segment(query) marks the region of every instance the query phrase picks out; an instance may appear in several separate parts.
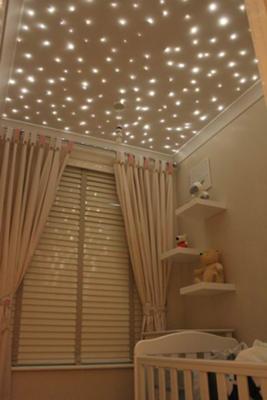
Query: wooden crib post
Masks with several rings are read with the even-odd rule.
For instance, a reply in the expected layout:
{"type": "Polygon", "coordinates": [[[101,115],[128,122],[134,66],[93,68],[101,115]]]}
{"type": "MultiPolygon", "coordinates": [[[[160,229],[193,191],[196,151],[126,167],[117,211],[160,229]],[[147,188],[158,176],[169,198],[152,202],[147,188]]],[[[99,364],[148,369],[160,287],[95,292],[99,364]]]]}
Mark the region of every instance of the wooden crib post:
{"type": "Polygon", "coordinates": [[[146,392],[145,373],[145,369],[141,361],[136,357],[135,358],[134,380],[134,384],[135,400],[146,400],[146,392]]]}
{"type": "Polygon", "coordinates": [[[165,369],[163,368],[159,368],[159,399],[162,400],[166,400],[166,388],[165,373],[165,369]]]}
{"type": "Polygon", "coordinates": [[[146,375],[147,380],[147,384],[148,400],[155,400],[155,385],[154,372],[155,372],[153,367],[150,366],[146,368],[147,376],[146,375]]]}
{"type": "Polygon", "coordinates": [[[248,387],[248,381],[247,376],[237,376],[238,393],[240,398],[240,399],[244,400],[248,400],[250,399],[248,387]]]}
{"type": "Polygon", "coordinates": [[[186,400],[193,400],[193,393],[192,378],[192,374],[191,370],[185,370],[184,373],[184,380],[185,392],[186,400]]]}
{"type": "Polygon", "coordinates": [[[209,393],[208,376],[207,372],[200,372],[199,374],[200,384],[200,388],[201,400],[209,400],[210,398],[209,393]]]}
{"type": "Polygon", "coordinates": [[[225,379],[225,375],[221,373],[217,373],[216,376],[217,383],[218,395],[219,400],[226,400],[228,399],[227,388],[225,379]]]}
{"type": "Polygon", "coordinates": [[[266,379],[262,379],[261,382],[261,391],[263,399],[263,400],[267,400],[267,379],[265,378],[266,379]]]}
{"type": "Polygon", "coordinates": [[[177,370],[172,368],[170,371],[171,385],[171,400],[179,400],[179,396],[178,379],[177,370]]]}

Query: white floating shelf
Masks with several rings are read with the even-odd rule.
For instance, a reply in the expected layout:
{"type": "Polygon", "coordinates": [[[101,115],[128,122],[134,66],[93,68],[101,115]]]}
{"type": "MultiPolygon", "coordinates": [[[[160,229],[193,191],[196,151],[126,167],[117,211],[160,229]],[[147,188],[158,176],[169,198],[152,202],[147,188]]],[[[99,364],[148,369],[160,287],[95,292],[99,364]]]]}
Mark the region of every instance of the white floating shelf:
{"type": "Polygon", "coordinates": [[[225,210],[226,210],[226,205],[224,203],[212,200],[208,200],[197,198],[193,198],[192,200],[180,207],[175,212],[176,216],[183,216],[192,218],[205,219],[209,218],[225,210]]]}
{"type": "Polygon", "coordinates": [[[183,295],[197,296],[200,295],[204,296],[207,295],[216,295],[236,291],[236,288],[234,284],[226,283],[214,283],[202,282],[200,283],[194,284],[180,289],[180,294],[183,295]]]}
{"type": "Polygon", "coordinates": [[[182,263],[191,263],[195,261],[199,258],[201,252],[199,249],[193,248],[189,248],[177,247],[175,248],[170,250],[166,252],[161,255],[161,260],[171,259],[182,263]]]}

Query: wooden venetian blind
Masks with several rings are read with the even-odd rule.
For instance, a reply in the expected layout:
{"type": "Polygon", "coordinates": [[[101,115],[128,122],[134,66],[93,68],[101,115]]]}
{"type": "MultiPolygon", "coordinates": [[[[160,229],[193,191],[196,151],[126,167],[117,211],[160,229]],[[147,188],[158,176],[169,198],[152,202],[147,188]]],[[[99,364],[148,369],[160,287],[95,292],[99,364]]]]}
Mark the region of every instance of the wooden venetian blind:
{"type": "Polygon", "coordinates": [[[105,362],[126,362],[130,360],[134,343],[140,336],[141,318],[141,309],[137,293],[133,283],[123,221],[116,193],[114,175],[91,171],[67,166],[60,183],[47,223],[16,301],[13,346],[13,361],[15,365],[34,365],[71,364],[105,362]]]}

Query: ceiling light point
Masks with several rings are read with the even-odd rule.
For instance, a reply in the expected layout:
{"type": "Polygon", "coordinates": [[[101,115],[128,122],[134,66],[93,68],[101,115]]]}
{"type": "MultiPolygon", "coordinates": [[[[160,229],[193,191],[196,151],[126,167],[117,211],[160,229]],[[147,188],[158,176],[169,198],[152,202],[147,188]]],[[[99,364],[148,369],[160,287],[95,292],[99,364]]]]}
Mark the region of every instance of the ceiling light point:
{"type": "Polygon", "coordinates": [[[190,28],[190,34],[195,35],[197,32],[198,34],[199,29],[198,26],[194,26],[190,28]]]}
{"type": "Polygon", "coordinates": [[[218,7],[218,4],[214,2],[212,3],[210,3],[208,7],[208,9],[210,12],[214,12],[217,11],[218,7]]]}
{"type": "Polygon", "coordinates": [[[122,26],[126,26],[128,23],[127,19],[123,18],[119,18],[118,20],[118,24],[122,26]]]}
{"type": "Polygon", "coordinates": [[[223,27],[228,25],[230,21],[228,17],[224,16],[221,16],[218,21],[219,26],[222,26],[223,27]]]}
{"type": "Polygon", "coordinates": [[[155,23],[155,19],[152,17],[146,17],[146,22],[147,22],[151,25],[153,25],[155,23]]]}

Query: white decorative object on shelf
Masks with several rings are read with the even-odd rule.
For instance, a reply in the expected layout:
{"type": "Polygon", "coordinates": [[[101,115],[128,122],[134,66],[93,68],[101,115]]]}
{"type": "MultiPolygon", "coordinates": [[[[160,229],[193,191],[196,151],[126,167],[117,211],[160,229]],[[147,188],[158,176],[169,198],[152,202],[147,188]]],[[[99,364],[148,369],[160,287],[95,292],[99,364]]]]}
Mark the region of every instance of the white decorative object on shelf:
{"type": "Polygon", "coordinates": [[[196,182],[200,182],[202,183],[202,187],[205,191],[211,188],[212,186],[210,168],[210,164],[209,159],[203,159],[190,169],[190,186],[191,186],[196,182]]]}
{"type": "Polygon", "coordinates": [[[209,199],[210,196],[209,195],[208,191],[206,191],[203,189],[203,185],[202,182],[195,182],[191,185],[190,190],[190,194],[195,198],[205,199],[209,199]]]}
{"type": "Polygon", "coordinates": [[[201,296],[208,295],[216,295],[236,291],[236,288],[234,284],[226,283],[212,283],[202,282],[200,283],[199,283],[184,287],[180,289],[180,294],[183,295],[188,295],[192,296],[203,295],[201,296]]]}
{"type": "Polygon", "coordinates": [[[190,201],[177,209],[176,210],[175,214],[177,215],[175,216],[181,216],[200,219],[206,219],[211,217],[226,210],[226,205],[222,202],[220,202],[212,200],[206,200],[198,198],[195,198],[190,201]]]}
{"type": "Polygon", "coordinates": [[[166,252],[161,255],[161,260],[172,259],[176,261],[178,261],[182,263],[191,263],[197,260],[198,260],[201,251],[199,249],[193,248],[189,248],[177,247],[175,248],[170,250],[166,252]]]}

